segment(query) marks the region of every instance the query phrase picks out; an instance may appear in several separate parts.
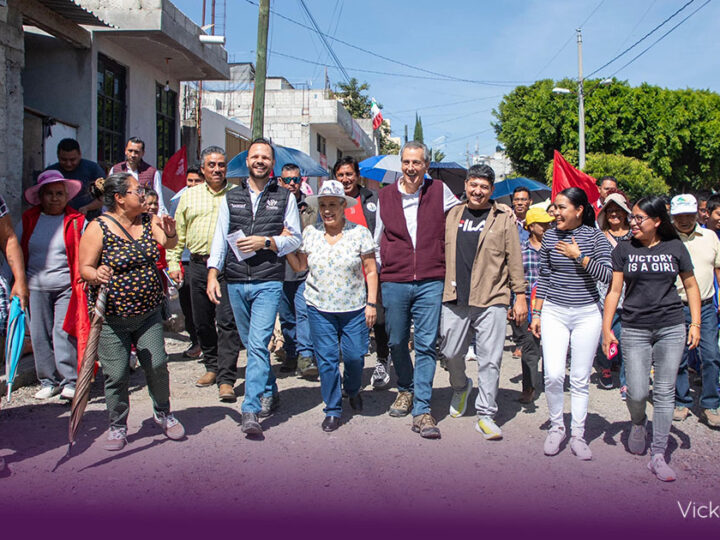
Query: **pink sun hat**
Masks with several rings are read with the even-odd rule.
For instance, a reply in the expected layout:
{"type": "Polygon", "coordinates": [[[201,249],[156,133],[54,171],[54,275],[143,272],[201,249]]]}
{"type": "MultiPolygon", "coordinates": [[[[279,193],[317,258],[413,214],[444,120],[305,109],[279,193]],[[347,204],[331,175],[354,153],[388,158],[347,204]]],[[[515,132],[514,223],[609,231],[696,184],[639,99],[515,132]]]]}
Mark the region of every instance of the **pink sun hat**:
{"type": "Polygon", "coordinates": [[[78,180],[64,178],[60,171],[51,169],[43,172],[38,176],[37,184],[27,189],[24,194],[28,203],[35,206],[40,204],[40,191],[43,185],[59,182],[64,182],[66,186],[68,201],[74,198],[82,189],[82,182],[78,180]]]}

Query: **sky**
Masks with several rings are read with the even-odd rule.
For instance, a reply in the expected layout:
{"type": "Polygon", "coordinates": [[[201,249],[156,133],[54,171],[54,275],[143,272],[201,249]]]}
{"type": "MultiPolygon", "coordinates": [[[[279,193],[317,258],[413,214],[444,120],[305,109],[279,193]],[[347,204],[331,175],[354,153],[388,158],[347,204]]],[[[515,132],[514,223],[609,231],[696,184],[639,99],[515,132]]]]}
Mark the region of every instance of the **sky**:
{"type": "MultiPolygon", "coordinates": [[[[391,121],[393,135],[403,137],[405,124],[412,139],[416,112],[422,119],[425,143],[445,151],[448,160],[465,164],[467,150],[491,155],[498,144],[492,126],[492,111],[512,88],[541,79],[578,78],[577,28],[582,28],[584,77],[597,70],[690,2],[682,11],[623,56],[595,74],[594,78],[616,77],[635,86],[644,82],[668,88],[693,88],[720,91],[720,0],[392,0],[303,0],[348,76],[370,84],[369,94],[383,106],[383,116],[391,121]],[[677,27],[655,45],[655,41],[678,23],[677,27]],[[648,47],[648,51],[625,67],[632,59],[648,47]]],[[[293,23],[312,26],[300,0],[271,0],[269,36],[268,76],[285,76],[292,84],[307,84],[312,88],[324,88],[326,63],[331,85],[346,79],[316,32],[293,23]]],[[[226,4],[225,23],[226,47],[231,61],[256,63],[258,0],[215,0],[218,19],[226,4]]],[[[199,25],[202,17],[202,0],[172,0],[175,5],[199,25]]],[[[207,24],[212,0],[207,0],[207,24]]],[[[562,99],[575,99],[574,95],[564,95],[562,99]]]]}

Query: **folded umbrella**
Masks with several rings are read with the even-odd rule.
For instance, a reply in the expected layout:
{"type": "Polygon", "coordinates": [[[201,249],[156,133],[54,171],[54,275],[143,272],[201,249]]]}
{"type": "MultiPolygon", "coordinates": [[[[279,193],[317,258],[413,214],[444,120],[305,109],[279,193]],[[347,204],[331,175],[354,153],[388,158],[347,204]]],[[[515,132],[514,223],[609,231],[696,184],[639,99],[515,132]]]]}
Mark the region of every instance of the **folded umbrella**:
{"type": "Polygon", "coordinates": [[[102,285],[99,291],[90,325],[90,329],[77,380],[75,395],[72,401],[68,435],[69,441],[67,456],[69,456],[77,433],[82,416],[86,408],[89,399],[90,387],[93,377],[95,364],[98,358],[98,344],[101,330],[105,317],[105,312],[108,290],[107,285],[102,285]]]}
{"type": "MultiPolygon", "coordinates": [[[[308,155],[301,151],[296,149],[277,145],[273,145],[275,152],[275,163],[273,171],[274,175],[279,177],[283,166],[290,163],[297,165],[300,169],[301,176],[328,177],[329,175],[328,171],[312,158],[308,155]]],[[[249,173],[246,162],[248,151],[244,151],[231,159],[227,167],[227,177],[233,178],[240,177],[248,177],[249,173]]]]}
{"type": "Polygon", "coordinates": [[[24,343],[25,333],[25,323],[27,316],[26,312],[21,308],[20,299],[17,297],[13,297],[10,304],[9,310],[7,331],[6,336],[5,351],[7,382],[7,402],[11,402],[11,394],[14,381],[17,374],[17,370],[24,343]]]}

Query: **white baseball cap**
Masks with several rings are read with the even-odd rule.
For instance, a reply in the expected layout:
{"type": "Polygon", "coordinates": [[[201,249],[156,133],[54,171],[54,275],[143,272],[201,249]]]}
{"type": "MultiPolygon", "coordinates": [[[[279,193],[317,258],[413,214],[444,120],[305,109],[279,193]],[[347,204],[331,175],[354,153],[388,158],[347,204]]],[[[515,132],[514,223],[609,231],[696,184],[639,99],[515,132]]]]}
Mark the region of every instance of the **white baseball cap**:
{"type": "Polygon", "coordinates": [[[670,215],[689,214],[697,213],[697,209],[698,207],[696,198],[690,194],[681,194],[673,197],[671,201],[670,215]]]}
{"type": "Polygon", "coordinates": [[[336,180],[327,180],[324,181],[317,194],[306,197],[305,201],[310,205],[317,207],[319,203],[318,202],[321,197],[335,197],[344,199],[347,203],[348,208],[356,205],[358,201],[351,197],[345,195],[343,184],[336,180]]]}

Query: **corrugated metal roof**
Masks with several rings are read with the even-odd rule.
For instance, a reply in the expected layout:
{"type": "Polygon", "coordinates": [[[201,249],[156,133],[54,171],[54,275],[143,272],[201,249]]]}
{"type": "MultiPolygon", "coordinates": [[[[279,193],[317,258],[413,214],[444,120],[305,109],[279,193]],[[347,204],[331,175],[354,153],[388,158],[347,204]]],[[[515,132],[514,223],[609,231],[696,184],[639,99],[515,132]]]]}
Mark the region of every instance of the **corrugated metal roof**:
{"type": "Polygon", "coordinates": [[[86,9],[74,0],[36,0],[41,4],[65,18],[81,25],[96,26],[112,27],[114,26],[102,20],[89,10],[86,9]]]}

